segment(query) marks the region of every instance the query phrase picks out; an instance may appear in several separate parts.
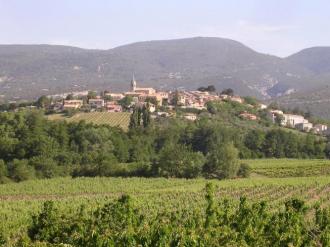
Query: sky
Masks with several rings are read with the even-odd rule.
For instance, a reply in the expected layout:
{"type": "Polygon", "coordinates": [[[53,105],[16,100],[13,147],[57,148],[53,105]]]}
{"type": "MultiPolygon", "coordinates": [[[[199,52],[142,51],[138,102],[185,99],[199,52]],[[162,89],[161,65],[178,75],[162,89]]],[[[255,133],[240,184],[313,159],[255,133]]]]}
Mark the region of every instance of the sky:
{"type": "Polygon", "coordinates": [[[330,0],[324,0],[0,0],[0,44],[56,44],[76,46],[84,48],[101,49],[108,49],[126,44],[140,41],[184,38],[200,36],[229,38],[239,41],[257,51],[284,57],[308,47],[317,46],[330,46],[330,0]]]}

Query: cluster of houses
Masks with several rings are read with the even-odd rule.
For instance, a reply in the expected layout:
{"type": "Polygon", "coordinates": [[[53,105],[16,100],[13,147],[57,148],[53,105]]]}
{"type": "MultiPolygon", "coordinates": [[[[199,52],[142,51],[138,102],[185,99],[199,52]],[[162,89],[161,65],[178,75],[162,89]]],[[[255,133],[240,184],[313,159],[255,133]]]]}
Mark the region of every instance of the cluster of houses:
{"type": "MultiPolygon", "coordinates": [[[[210,101],[229,99],[240,103],[244,102],[242,98],[238,96],[219,95],[205,91],[204,92],[200,91],[157,91],[153,88],[149,87],[141,88],[143,87],[137,87],[137,83],[133,75],[131,83],[131,91],[120,93],[107,92],[102,96],[96,96],[95,98],[89,99],[87,103],[91,109],[103,109],[108,112],[120,112],[124,110],[119,101],[126,97],[130,96],[133,100],[132,104],[144,104],[148,101],[148,105],[150,112],[156,112],[156,105],[150,102],[157,102],[158,106],[166,106],[170,109],[174,107],[174,104],[182,108],[192,108],[200,110],[206,109],[206,103],[210,101]]],[[[81,99],[65,99],[58,104],[56,108],[60,110],[79,109],[84,106],[84,101],[81,99]]],[[[77,92],[72,95],[78,98],[87,97],[88,91],[83,92],[77,92]]],[[[188,113],[183,116],[189,120],[196,120],[197,116],[194,114],[188,113]]],[[[156,115],[169,115],[165,112],[157,112],[156,115]]],[[[63,98],[65,95],[61,95],[63,98]]]]}
{"type": "Polygon", "coordinates": [[[279,110],[270,110],[269,112],[271,119],[272,117],[273,122],[276,122],[276,118],[280,117],[280,121],[279,119],[281,125],[286,127],[293,128],[306,132],[313,132],[319,134],[328,134],[329,131],[327,125],[321,124],[316,124],[314,125],[306,119],[302,115],[288,114],[283,113],[283,111],[279,110]]]}
{"type": "MultiPolygon", "coordinates": [[[[229,100],[244,104],[244,99],[238,96],[223,94],[220,95],[206,91],[177,91],[173,92],[169,91],[158,91],[150,87],[137,87],[137,83],[133,75],[131,83],[131,91],[120,93],[107,92],[102,96],[97,96],[88,100],[85,104],[87,103],[92,110],[101,109],[110,112],[121,112],[124,110],[119,101],[128,96],[132,99],[132,105],[140,104],[141,105],[148,105],[150,112],[154,113],[154,117],[161,116],[169,116],[169,112],[156,112],[156,105],[150,102],[154,102],[159,106],[166,106],[170,109],[174,107],[174,104],[184,109],[185,108],[196,109],[201,110],[206,109],[206,102],[213,101],[229,100]]],[[[295,128],[302,131],[309,132],[311,131],[320,134],[327,134],[328,130],[327,125],[319,124],[314,125],[302,116],[301,115],[287,114],[280,110],[269,110],[269,116],[275,124],[276,120],[276,117],[281,116],[281,125],[285,127],[295,128]]],[[[84,101],[81,99],[72,99],[70,100],[64,100],[58,105],[58,109],[66,110],[69,109],[79,109],[84,106],[84,101]]],[[[243,112],[238,115],[242,118],[254,121],[259,119],[257,115],[247,112],[243,112]]],[[[193,113],[184,113],[184,118],[193,121],[197,119],[197,115],[193,113]]],[[[74,96],[81,98],[81,96],[87,96],[88,91],[76,93],[74,96]]],[[[268,105],[259,104],[257,109],[266,109],[268,105]]]]}

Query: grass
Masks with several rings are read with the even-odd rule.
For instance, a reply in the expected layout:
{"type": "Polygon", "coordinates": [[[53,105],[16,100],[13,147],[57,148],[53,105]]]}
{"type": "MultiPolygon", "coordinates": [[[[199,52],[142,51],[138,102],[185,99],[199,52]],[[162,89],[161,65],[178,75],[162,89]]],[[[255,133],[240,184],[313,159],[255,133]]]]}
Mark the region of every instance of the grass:
{"type": "Polygon", "coordinates": [[[118,126],[125,130],[129,129],[128,128],[130,117],[130,113],[126,112],[91,112],[89,113],[78,113],[71,117],[66,117],[65,115],[61,114],[57,114],[49,115],[48,118],[50,120],[64,120],[69,122],[73,122],[86,121],[87,123],[91,123],[99,125],[106,124],[111,126],[114,127],[118,126]]]}

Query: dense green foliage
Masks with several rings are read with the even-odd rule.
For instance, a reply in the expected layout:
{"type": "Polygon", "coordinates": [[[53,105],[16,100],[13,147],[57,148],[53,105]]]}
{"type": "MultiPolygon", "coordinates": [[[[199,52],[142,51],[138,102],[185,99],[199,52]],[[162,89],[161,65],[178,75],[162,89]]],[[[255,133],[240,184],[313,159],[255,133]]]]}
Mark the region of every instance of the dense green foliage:
{"type": "Polygon", "coordinates": [[[60,176],[158,176],[191,178],[200,176],[222,178],[228,178],[237,177],[239,170],[239,158],[260,158],[264,157],[289,158],[325,158],[329,153],[326,140],[311,134],[302,134],[277,128],[237,128],[216,119],[225,117],[232,118],[242,106],[234,102],[229,104],[210,105],[216,112],[220,110],[221,114],[215,114],[214,118],[202,117],[199,121],[193,122],[185,121],[178,118],[161,120],[152,125],[148,111],[143,108],[138,112],[132,114],[132,125],[128,132],[106,125],[95,125],[82,122],[48,121],[41,112],[27,111],[0,114],[0,183],[6,182],[10,179],[17,182],[33,178],[50,178],[60,176]]]}
{"type": "Polygon", "coordinates": [[[306,217],[309,209],[304,202],[298,199],[290,199],[284,202],[284,206],[277,210],[270,210],[265,202],[249,203],[245,198],[241,198],[237,204],[226,199],[216,201],[214,184],[207,184],[205,192],[205,204],[198,209],[192,211],[185,209],[169,212],[157,213],[151,216],[145,214],[135,205],[134,201],[130,196],[124,195],[117,200],[106,204],[90,212],[83,207],[77,211],[69,213],[62,212],[50,201],[45,202],[40,213],[33,216],[32,221],[28,229],[28,238],[22,238],[19,242],[26,245],[39,245],[43,243],[56,246],[58,244],[69,244],[73,246],[220,246],[326,246],[330,246],[329,231],[330,210],[322,209],[318,206],[314,208],[312,217],[306,217]]]}

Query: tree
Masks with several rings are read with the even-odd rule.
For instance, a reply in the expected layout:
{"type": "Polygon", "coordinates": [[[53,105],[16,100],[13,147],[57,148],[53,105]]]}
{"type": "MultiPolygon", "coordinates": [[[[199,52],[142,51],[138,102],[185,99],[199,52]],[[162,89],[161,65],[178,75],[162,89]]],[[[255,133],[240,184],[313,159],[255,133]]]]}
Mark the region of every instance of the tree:
{"type": "Polygon", "coordinates": [[[244,142],[245,146],[253,153],[252,158],[260,158],[263,156],[262,151],[263,145],[265,138],[265,134],[263,131],[259,130],[252,130],[248,132],[248,133],[245,137],[244,142]]]}
{"type": "Polygon", "coordinates": [[[118,101],[118,102],[123,108],[128,109],[131,105],[133,101],[133,97],[131,96],[125,96],[125,97],[118,101]]]}
{"type": "Polygon", "coordinates": [[[17,109],[18,106],[17,103],[10,103],[9,105],[9,109],[8,107],[9,111],[13,111],[17,109]]]}
{"type": "Polygon", "coordinates": [[[149,108],[149,104],[148,102],[146,106],[144,105],[142,109],[142,113],[143,127],[146,128],[150,125],[151,121],[151,118],[149,108]]]}
{"type": "Polygon", "coordinates": [[[214,85],[210,85],[207,87],[207,91],[210,92],[215,92],[216,90],[216,89],[214,85]]]}
{"type": "Polygon", "coordinates": [[[308,111],[304,113],[304,117],[307,119],[311,119],[313,116],[312,112],[309,110],[308,111]]]}
{"type": "Polygon", "coordinates": [[[255,106],[258,105],[258,100],[255,98],[250,96],[246,96],[245,98],[244,96],[244,101],[247,105],[248,104],[255,106]]]}
{"type": "Polygon", "coordinates": [[[66,100],[73,100],[74,98],[73,94],[69,94],[66,96],[66,100]]]}
{"type": "Polygon", "coordinates": [[[138,106],[134,107],[133,112],[131,115],[130,119],[129,128],[132,129],[142,126],[145,128],[146,128],[150,125],[151,121],[150,111],[149,110],[149,105],[147,102],[147,105],[143,105],[142,107],[138,106]]]}
{"type": "Polygon", "coordinates": [[[137,108],[135,107],[134,106],[133,112],[130,117],[129,127],[130,129],[134,129],[138,127],[139,125],[140,127],[139,116],[139,112],[137,108]]]}
{"type": "Polygon", "coordinates": [[[32,158],[31,158],[29,162],[29,165],[33,166],[36,171],[36,174],[38,178],[52,178],[59,175],[57,163],[51,158],[43,156],[37,156],[32,158]]]}
{"type": "Polygon", "coordinates": [[[179,144],[174,144],[170,143],[163,148],[160,152],[159,157],[157,162],[153,164],[153,168],[158,175],[168,177],[189,178],[193,178],[198,177],[201,173],[203,166],[205,162],[205,159],[202,153],[198,152],[194,152],[190,150],[187,146],[179,144]]]}
{"type": "Polygon", "coordinates": [[[214,177],[222,179],[225,178],[232,178],[236,176],[238,172],[240,166],[238,160],[238,150],[234,147],[233,143],[225,143],[218,148],[220,149],[214,149],[208,153],[207,157],[207,161],[204,167],[204,172],[207,177],[214,177]]]}
{"type": "Polygon", "coordinates": [[[173,96],[171,104],[172,103],[176,108],[179,104],[179,92],[176,90],[173,96]]]}
{"type": "Polygon", "coordinates": [[[158,102],[156,98],[154,97],[147,97],[146,100],[147,103],[150,103],[156,106],[158,106],[158,102]]]}
{"type": "Polygon", "coordinates": [[[8,171],[6,165],[4,161],[0,159],[0,184],[5,183],[7,179],[8,173],[8,171]]]}
{"type": "Polygon", "coordinates": [[[251,172],[251,168],[248,164],[244,163],[243,162],[240,166],[240,167],[237,174],[239,177],[248,178],[250,176],[251,172]]]}
{"type": "Polygon", "coordinates": [[[28,164],[28,160],[20,160],[14,159],[9,165],[9,177],[13,179],[14,181],[18,182],[30,179],[35,177],[35,171],[33,167],[29,165],[28,164]]]}
{"type": "Polygon", "coordinates": [[[277,102],[272,102],[268,105],[268,109],[277,110],[281,109],[280,108],[277,102]]]}
{"type": "Polygon", "coordinates": [[[40,108],[47,108],[51,103],[51,99],[48,97],[44,95],[40,97],[39,97],[36,103],[36,106],[40,108]]]}
{"type": "Polygon", "coordinates": [[[215,86],[214,85],[210,85],[206,87],[200,87],[196,90],[203,92],[215,92],[216,90],[215,86]]]}
{"type": "Polygon", "coordinates": [[[217,112],[217,108],[214,103],[215,102],[209,101],[206,103],[206,107],[209,113],[214,114],[218,113],[217,112]]]}
{"type": "Polygon", "coordinates": [[[230,96],[234,96],[234,90],[230,88],[226,89],[225,89],[220,93],[223,94],[230,96]]]}
{"type": "Polygon", "coordinates": [[[275,116],[275,122],[278,126],[282,126],[283,123],[285,119],[283,115],[281,114],[276,113],[275,116]]]}
{"type": "Polygon", "coordinates": [[[95,99],[97,97],[97,93],[94,91],[89,91],[87,95],[87,99],[89,100],[90,99],[95,99]]]}
{"type": "Polygon", "coordinates": [[[104,100],[109,101],[113,101],[113,97],[110,95],[105,95],[103,96],[104,100]]]}

